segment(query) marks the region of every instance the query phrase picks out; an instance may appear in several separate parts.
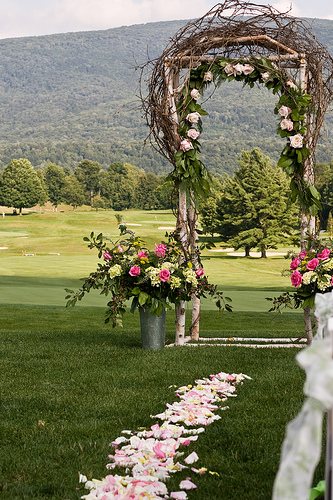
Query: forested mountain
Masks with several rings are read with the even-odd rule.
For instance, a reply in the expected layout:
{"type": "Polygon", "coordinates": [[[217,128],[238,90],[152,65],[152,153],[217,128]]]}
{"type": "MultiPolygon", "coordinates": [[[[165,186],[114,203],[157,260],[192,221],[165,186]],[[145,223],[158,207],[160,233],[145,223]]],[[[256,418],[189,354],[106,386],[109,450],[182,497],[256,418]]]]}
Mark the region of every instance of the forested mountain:
{"type": "MultiPolygon", "coordinates": [[[[148,145],[143,149],[143,143],[148,131],[139,109],[138,89],[140,73],[135,68],[146,61],[159,56],[169,39],[186,21],[171,21],[117,28],[108,30],[0,40],[0,170],[13,158],[23,157],[29,159],[34,166],[44,166],[48,161],[73,168],[80,161],[86,158],[100,163],[105,167],[115,161],[128,162],[148,171],[160,174],[168,172],[170,168],[166,161],[148,145]]],[[[258,147],[276,161],[285,142],[276,136],[276,117],[273,112],[276,99],[267,89],[242,88],[237,82],[230,82],[217,91],[212,98],[202,106],[210,112],[204,123],[204,132],[202,136],[204,162],[213,173],[233,172],[237,167],[237,158],[242,150],[258,147]]],[[[330,161],[333,157],[333,114],[331,110],[327,115],[325,129],[317,154],[318,161],[330,161]]],[[[333,54],[333,20],[310,20],[319,41],[333,54]]]]}

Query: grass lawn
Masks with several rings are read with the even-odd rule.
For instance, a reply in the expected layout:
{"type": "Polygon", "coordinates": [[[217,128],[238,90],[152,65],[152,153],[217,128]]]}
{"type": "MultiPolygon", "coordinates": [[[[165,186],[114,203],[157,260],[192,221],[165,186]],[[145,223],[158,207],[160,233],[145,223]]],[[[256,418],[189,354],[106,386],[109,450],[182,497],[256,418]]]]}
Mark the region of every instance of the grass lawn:
{"type": "MultiPolygon", "coordinates": [[[[198,467],[205,467],[220,474],[191,477],[199,488],[188,493],[189,500],[265,500],[270,499],[286,425],[299,411],[303,400],[304,374],[294,361],[298,349],[249,349],[238,347],[167,348],[156,353],[140,349],[139,314],[125,314],[123,330],[104,325],[104,301],[97,295],[91,295],[76,308],[64,308],[64,287],[77,287],[79,278],[93,270],[98,259],[81,239],[91,231],[117,235],[116,221],[112,212],[36,213],[0,219],[0,247],[9,247],[0,251],[0,343],[1,361],[0,382],[1,405],[0,452],[0,500],[76,500],[81,494],[76,490],[79,472],[96,479],[105,476],[110,442],[120,435],[121,430],[152,426],[155,422],[149,415],[163,411],[167,402],[171,403],[177,399],[169,385],[179,386],[220,371],[244,373],[254,378],[238,388],[238,396],[229,400],[229,409],[221,413],[222,419],[210,425],[189,450],[198,452],[198,467]],[[35,253],[30,258],[23,253],[35,253]]],[[[208,300],[202,305],[201,336],[285,337],[298,336],[304,332],[302,314],[294,311],[275,316],[267,312],[270,304],[264,299],[289,287],[289,279],[280,275],[287,262],[281,256],[265,259],[235,257],[223,252],[206,252],[205,271],[233,300],[234,312],[220,315],[208,300]]],[[[151,245],[163,238],[165,230],[157,228],[174,225],[173,215],[168,212],[131,212],[125,214],[126,222],[141,225],[132,227],[151,245]]],[[[167,312],[167,343],[174,342],[174,314],[167,312]]],[[[178,489],[179,481],[190,474],[185,471],[170,479],[169,490],[178,489]]],[[[315,485],[324,475],[324,465],[322,460],[314,480],[315,485]]]]}

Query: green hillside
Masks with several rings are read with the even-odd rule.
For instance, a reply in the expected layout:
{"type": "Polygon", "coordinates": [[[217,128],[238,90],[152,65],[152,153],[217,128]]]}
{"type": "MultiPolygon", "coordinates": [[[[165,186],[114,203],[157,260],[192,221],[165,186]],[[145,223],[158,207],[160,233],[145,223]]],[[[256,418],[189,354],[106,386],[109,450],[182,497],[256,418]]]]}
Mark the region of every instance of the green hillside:
{"type": "MultiPolygon", "coordinates": [[[[138,88],[140,72],[134,68],[161,53],[169,39],[187,21],[173,21],[130,26],[100,31],[72,33],[33,37],[0,40],[0,170],[14,157],[26,157],[36,166],[43,166],[49,161],[73,168],[77,162],[85,158],[100,162],[104,167],[115,161],[126,161],[157,174],[165,173],[170,169],[165,160],[147,145],[143,150],[143,141],[147,134],[147,128],[139,110],[138,88]]],[[[232,172],[237,166],[237,157],[241,150],[258,146],[273,159],[277,159],[284,143],[276,136],[276,118],[272,111],[277,98],[265,89],[243,89],[236,81],[223,86],[204,106],[211,114],[205,120],[205,129],[202,138],[205,161],[212,172],[232,172]]],[[[318,161],[330,161],[333,157],[333,112],[327,114],[325,131],[317,154],[318,161]]],[[[333,20],[311,20],[317,37],[333,54],[333,20]]]]}

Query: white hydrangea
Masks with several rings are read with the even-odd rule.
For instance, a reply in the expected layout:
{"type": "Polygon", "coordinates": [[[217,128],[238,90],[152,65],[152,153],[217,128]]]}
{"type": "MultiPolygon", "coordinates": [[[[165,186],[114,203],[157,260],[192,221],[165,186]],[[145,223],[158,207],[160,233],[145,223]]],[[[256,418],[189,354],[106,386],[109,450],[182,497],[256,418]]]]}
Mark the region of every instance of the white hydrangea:
{"type": "Polygon", "coordinates": [[[311,282],[315,282],[318,278],[318,275],[313,271],[309,271],[305,273],[304,273],[302,281],[303,284],[307,285],[311,283],[311,282]]]}
{"type": "Polygon", "coordinates": [[[317,285],[319,290],[323,291],[330,287],[331,285],[331,276],[327,274],[323,275],[322,279],[318,280],[318,285],[317,285]]]}
{"type": "Polygon", "coordinates": [[[333,258],[330,259],[322,265],[323,269],[329,271],[333,269],[333,258]]]}
{"type": "Polygon", "coordinates": [[[164,262],[161,266],[162,271],[164,269],[166,269],[170,271],[171,274],[174,271],[175,267],[173,263],[169,262],[164,262]]]}
{"type": "Polygon", "coordinates": [[[184,273],[186,282],[191,283],[192,283],[195,288],[198,284],[196,274],[192,269],[187,269],[183,271],[185,272],[184,273]]]}
{"type": "Polygon", "coordinates": [[[171,276],[169,281],[171,289],[173,290],[181,287],[182,282],[180,278],[175,276],[171,276]]]}
{"type": "Polygon", "coordinates": [[[122,273],[122,269],[120,265],[119,264],[115,264],[114,266],[109,269],[109,274],[112,279],[117,276],[120,276],[122,273]]]}
{"type": "Polygon", "coordinates": [[[151,281],[152,286],[159,286],[161,282],[159,276],[160,269],[152,266],[148,268],[147,267],[146,272],[151,281]]]}

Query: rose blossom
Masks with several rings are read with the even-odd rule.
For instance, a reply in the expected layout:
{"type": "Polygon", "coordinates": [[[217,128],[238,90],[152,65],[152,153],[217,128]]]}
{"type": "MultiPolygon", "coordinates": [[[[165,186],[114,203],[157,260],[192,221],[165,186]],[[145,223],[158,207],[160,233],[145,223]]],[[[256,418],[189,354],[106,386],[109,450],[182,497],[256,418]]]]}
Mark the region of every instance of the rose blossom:
{"type": "Polygon", "coordinates": [[[123,247],[120,245],[118,245],[117,249],[117,253],[123,253],[124,251],[123,247]]]}
{"type": "Polygon", "coordinates": [[[298,266],[300,263],[300,259],[298,258],[294,258],[291,263],[290,265],[290,269],[292,270],[296,270],[298,266]]]}
{"type": "Polygon", "coordinates": [[[320,260],[324,260],[327,259],[330,255],[330,250],[328,248],[324,248],[320,254],[317,254],[317,258],[320,260]]]}
{"type": "Polygon", "coordinates": [[[129,272],[129,274],[133,277],[138,276],[140,273],[140,267],[138,266],[132,266],[129,272]]]}
{"type": "Polygon", "coordinates": [[[311,260],[307,263],[306,268],[310,271],[311,271],[315,270],[319,263],[319,259],[317,258],[315,258],[311,260]]]}
{"type": "Polygon", "coordinates": [[[196,129],[192,128],[188,130],[187,135],[190,139],[196,140],[200,135],[200,134],[196,129]]]}
{"type": "Polygon", "coordinates": [[[294,148],[302,148],[303,146],[303,138],[301,134],[297,134],[293,136],[291,136],[289,137],[290,141],[290,146],[294,148]]]}
{"type": "Polygon", "coordinates": [[[159,245],[155,244],[155,255],[158,257],[163,258],[165,255],[167,249],[165,245],[161,243],[159,245]]]}
{"type": "Polygon", "coordinates": [[[204,271],[201,267],[200,269],[196,270],[196,276],[199,277],[203,276],[204,275],[204,271]]]}
{"type": "Polygon", "coordinates": [[[194,100],[198,100],[201,96],[200,92],[196,89],[194,89],[190,92],[190,95],[194,100]]]}
{"type": "Polygon", "coordinates": [[[234,72],[233,64],[229,63],[225,66],[224,71],[226,72],[227,76],[231,76],[234,72]]]}
{"type": "Polygon", "coordinates": [[[244,75],[248,75],[252,73],[254,71],[254,67],[249,64],[245,64],[243,67],[243,71],[244,75]]]}
{"type": "Polygon", "coordinates": [[[296,288],[300,286],[302,282],[302,276],[300,272],[295,270],[293,274],[291,276],[291,280],[292,286],[296,287],[296,288]]]}
{"type": "Polygon", "coordinates": [[[233,72],[234,76],[241,75],[244,69],[244,66],[242,64],[238,63],[235,65],[233,65],[233,72]]]}
{"type": "Polygon", "coordinates": [[[266,83],[271,79],[271,75],[268,71],[261,74],[261,79],[262,79],[264,83],[266,83]]]}
{"type": "Polygon", "coordinates": [[[296,84],[290,80],[286,83],[286,86],[295,90],[299,89],[298,88],[296,84]]]}
{"type": "Polygon", "coordinates": [[[299,254],[299,258],[302,260],[304,260],[305,256],[306,258],[307,252],[305,251],[301,251],[299,254]]]}
{"type": "Polygon", "coordinates": [[[169,280],[170,278],[170,271],[166,269],[162,269],[159,273],[159,277],[162,282],[165,282],[169,280]]]}
{"type": "Polygon", "coordinates": [[[104,260],[108,260],[112,259],[112,254],[111,256],[109,252],[105,252],[104,254],[103,252],[103,256],[104,260]]]}
{"type": "Polygon", "coordinates": [[[144,259],[149,257],[147,256],[145,251],[140,251],[137,255],[137,257],[140,259],[144,259]]]}
{"type": "Polygon", "coordinates": [[[189,113],[186,117],[187,122],[188,120],[191,124],[195,124],[198,123],[198,122],[201,117],[200,113],[196,112],[192,112],[194,113],[189,113]]]}
{"type": "Polygon", "coordinates": [[[283,119],[282,119],[280,123],[280,127],[282,130],[286,130],[291,131],[293,130],[293,121],[289,119],[285,118],[283,119]]]}
{"type": "Polygon", "coordinates": [[[209,82],[213,81],[213,73],[210,71],[208,71],[204,74],[203,81],[206,82],[204,81],[209,82]]]}
{"type": "Polygon", "coordinates": [[[194,149],[192,144],[190,140],[189,139],[185,139],[181,142],[180,146],[180,150],[184,151],[184,152],[188,151],[192,149],[194,149]]]}
{"type": "Polygon", "coordinates": [[[289,107],[285,106],[281,106],[278,111],[278,114],[284,117],[285,118],[287,118],[288,115],[292,113],[292,111],[289,107]]]}

